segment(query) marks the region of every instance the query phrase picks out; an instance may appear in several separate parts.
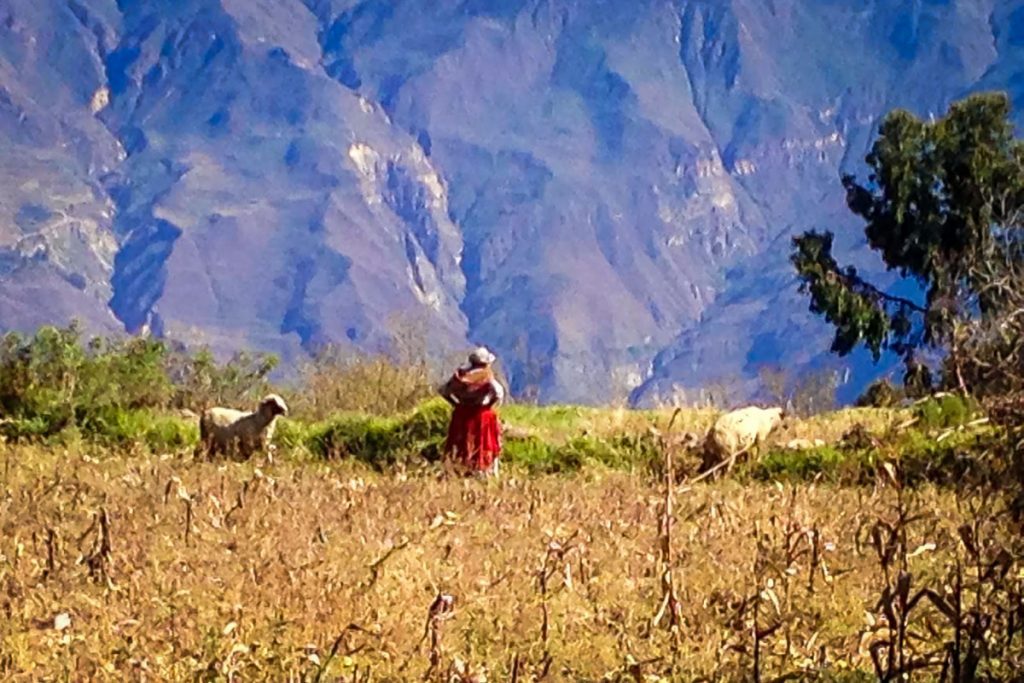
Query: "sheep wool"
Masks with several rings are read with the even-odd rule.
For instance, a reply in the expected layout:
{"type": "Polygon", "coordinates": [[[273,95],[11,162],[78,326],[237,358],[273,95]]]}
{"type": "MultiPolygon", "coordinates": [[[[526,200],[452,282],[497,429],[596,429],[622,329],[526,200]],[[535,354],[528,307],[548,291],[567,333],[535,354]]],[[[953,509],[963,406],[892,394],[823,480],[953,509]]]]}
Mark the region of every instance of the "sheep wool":
{"type": "Polygon", "coordinates": [[[764,442],[772,431],[782,422],[784,410],[778,407],[766,408],[751,406],[727,413],[719,417],[708,432],[705,442],[705,457],[704,470],[729,460],[727,468],[731,468],[737,456],[764,442]]]}
{"type": "Polygon", "coordinates": [[[267,450],[275,429],[277,417],[281,415],[287,415],[288,409],[283,399],[274,393],[262,399],[255,410],[248,412],[222,407],[213,407],[204,411],[200,419],[200,448],[210,458],[220,453],[234,456],[240,459],[249,459],[258,451],[267,450]]]}

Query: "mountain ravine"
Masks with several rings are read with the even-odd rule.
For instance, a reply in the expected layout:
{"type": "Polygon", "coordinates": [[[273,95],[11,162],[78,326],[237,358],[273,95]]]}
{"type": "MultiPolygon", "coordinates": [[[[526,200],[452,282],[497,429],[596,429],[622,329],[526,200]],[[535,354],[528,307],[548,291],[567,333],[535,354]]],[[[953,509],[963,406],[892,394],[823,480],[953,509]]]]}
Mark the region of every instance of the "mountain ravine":
{"type": "MultiPolygon", "coordinates": [[[[433,344],[449,350],[485,342],[500,354],[515,391],[535,387],[543,401],[656,403],[699,400],[702,388],[728,385],[737,399],[757,397],[759,367],[774,363],[797,371],[826,365],[829,331],[807,311],[787,263],[790,236],[811,227],[841,230],[845,254],[866,268],[879,268],[856,238],[839,181],[841,172],[858,172],[880,116],[897,106],[932,115],[974,89],[1007,89],[1024,112],[1024,0],[807,1],[775,0],[0,0],[0,328],[24,330],[77,317],[95,332],[144,331],[228,353],[239,348],[277,352],[289,366],[325,342],[378,349],[399,317],[426,320],[433,344]]],[[[879,370],[859,357],[844,360],[842,398],[850,399],[879,370]]]]}

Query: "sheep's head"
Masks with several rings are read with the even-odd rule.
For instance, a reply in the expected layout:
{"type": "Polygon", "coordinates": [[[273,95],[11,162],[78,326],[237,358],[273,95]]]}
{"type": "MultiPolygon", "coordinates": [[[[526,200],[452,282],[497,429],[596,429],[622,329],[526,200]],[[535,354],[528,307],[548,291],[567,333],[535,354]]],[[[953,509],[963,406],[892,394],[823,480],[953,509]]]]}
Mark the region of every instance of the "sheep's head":
{"type": "Polygon", "coordinates": [[[271,394],[261,400],[258,408],[259,412],[271,418],[281,415],[288,415],[288,410],[287,405],[279,395],[271,394]]]}

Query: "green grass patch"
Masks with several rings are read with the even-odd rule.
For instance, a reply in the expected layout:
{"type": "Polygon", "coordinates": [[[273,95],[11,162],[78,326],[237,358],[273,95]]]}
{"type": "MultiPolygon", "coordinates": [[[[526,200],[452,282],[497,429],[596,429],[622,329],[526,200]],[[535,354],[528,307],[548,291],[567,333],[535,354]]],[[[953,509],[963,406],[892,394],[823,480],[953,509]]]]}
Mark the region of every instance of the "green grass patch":
{"type": "Polygon", "coordinates": [[[198,441],[198,423],[194,420],[186,420],[175,415],[144,409],[131,409],[107,408],[85,416],[80,422],[67,421],[59,425],[55,424],[52,416],[39,415],[28,418],[15,418],[4,423],[0,431],[6,439],[18,442],[61,443],[84,441],[107,447],[125,447],[141,445],[155,452],[178,451],[195,446],[198,441]]]}
{"type": "Polygon", "coordinates": [[[381,469],[399,463],[409,463],[421,458],[436,459],[440,454],[450,416],[450,408],[442,401],[429,401],[406,415],[395,417],[355,415],[342,415],[326,421],[302,427],[292,424],[283,431],[279,442],[294,448],[302,445],[313,455],[326,459],[354,459],[381,469]]]}
{"type": "Polygon", "coordinates": [[[142,444],[155,452],[176,451],[195,446],[198,441],[198,423],[193,420],[187,420],[171,415],[158,413],[148,410],[127,410],[111,409],[90,417],[90,419],[79,427],[82,436],[89,440],[113,446],[125,446],[133,444],[142,444]]]}
{"type": "Polygon", "coordinates": [[[503,453],[502,460],[506,463],[535,473],[564,471],[563,464],[557,462],[555,456],[556,449],[550,443],[531,435],[520,438],[506,439],[503,445],[503,453]]]}
{"type": "Polygon", "coordinates": [[[972,399],[955,394],[947,394],[942,396],[929,398],[914,406],[914,413],[918,420],[919,427],[924,430],[933,430],[953,428],[961,426],[971,421],[978,413],[978,407],[972,399]]]}
{"type": "Polygon", "coordinates": [[[745,474],[757,480],[808,480],[820,477],[830,482],[861,481],[865,465],[873,471],[873,451],[852,451],[833,446],[823,446],[805,450],[795,450],[781,449],[769,451],[763,458],[745,468],[745,474]]]}
{"type": "Polygon", "coordinates": [[[505,439],[503,461],[515,467],[520,467],[532,473],[542,473],[546,474],[575,472],[585,467],[598,467],[622,471],[647,472],[653,471],[661,460],[660,452],[652,438],[646,435],[622,435],[610,438],[603,438],[592,436],[574,436],[564,443],[553,443],[529,434],[529,436],[505,439]]]}
{"type": "Polygon", "coordinates": [[[574,406],[540,406],[513,404],[501,408],[502,417],[506,421],[521,427],[534,430],[567,434],[579,430],[584,418],[585,409],[574,406]]]}
{"type": "Polygon", "coordinates": [[[756,462],[746,463],[739,468],[740,475],[761,481],[782,480],[798,481],[818,478],[833,483],[851,485],[869,484],[874,481],[880,465],[888,461],[897,466],[904,481],[911,485],[927,482],[939,484],[952,484],[991,479],[997,475],[992,469],[992,460],[984,455],[992,450],[995,432],[982,430],[954,432],[941,441],[922,431],[910,430],[868,446],[829,445],[807,449],[772,449],[756,462]]]}

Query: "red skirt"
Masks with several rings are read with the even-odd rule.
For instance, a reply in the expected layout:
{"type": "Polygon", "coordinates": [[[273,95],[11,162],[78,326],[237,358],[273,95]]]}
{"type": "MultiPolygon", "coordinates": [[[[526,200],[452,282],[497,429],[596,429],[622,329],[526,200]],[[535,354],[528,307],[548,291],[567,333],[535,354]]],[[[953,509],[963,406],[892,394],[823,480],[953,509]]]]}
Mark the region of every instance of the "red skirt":
{"type": "Polygon", "coordinates": [[[489,407],[458,405],[454,410],[449,427],[446,445],[446,454],[473,471],[486,471],[491,469],[501,450],[501,428],[496,413],[489,407]]]}

